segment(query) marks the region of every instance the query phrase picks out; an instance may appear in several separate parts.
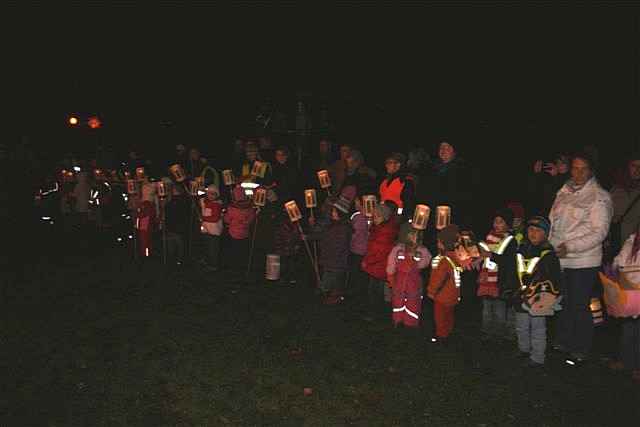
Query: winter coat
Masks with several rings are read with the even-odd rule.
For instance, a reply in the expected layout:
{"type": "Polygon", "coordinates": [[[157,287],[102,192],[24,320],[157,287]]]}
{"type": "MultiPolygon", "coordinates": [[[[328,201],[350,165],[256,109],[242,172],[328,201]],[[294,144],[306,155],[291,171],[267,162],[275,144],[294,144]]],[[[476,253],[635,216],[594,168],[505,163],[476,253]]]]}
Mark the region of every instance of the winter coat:
{"type": "MultiPolygon", "coordinates": [[[[613,209],[613,220],[616,221],[623,215],[630,205],[640,194],[640,188],[634,188],[626,189],[619,187],[612,189],[611,194],[613,209]]],[[[624,242],[636,229],[640,221],[640,200],[638,200],[624,218],[621,225],[621,236],[620,243],[624,242]]]]}
{"type": "Polygon", "coordinates": [[[516,238],[510,235],[500,237],[495,234],[491,233],[487,237],[487,241],[498,238],[500,243],[505,242],[505,239],[509,238],[507,245],[499,254],[499,248],[491,251],[490,257],[483,262],[480,274],[478,278],[478,296],[483,296],[500,297],[505,289],[511,289],[517,281],[516,254],[518,246],[516,238]],[[491,283],[490,277],[494,277],[496,281],[491,283]],[[491,290],[491,285],[495,286],[495,291],[491,290]]]}
{"type": "Polygon", "coordinates": [[[560,259],[562,267],[574,269],[581,268],[600,267],[602,260],[602,243],[607,236],[613,213],[611,198],[609,194],[600,186],[595,178],[591,178],[582,188],[574,191],[571,181],[567,182],[558,192],[550,214],[551,228],[549,236],[550,243],[556,248],[563,243],[567,246],[567,256],[560,259]]]}
{"type": "Polygon", "coordinates": [[[421,245],[416,248],[413,256],[408,256],[407,253],[406,245],[402,243],[397,243],[388,256],[386,271],[388,277],[393,277],[396,284],[400,281],[410,282],[411,286],[419,287],[422,281],[420,271],[425,268],[430,264],[432,258],[431,254],[427,248],[421,245]]]}
{"type": "Polygon", "coordinates": [[[272,166],[273,188],[279,200],[283,203],[296,198],[299,197],[300,180],[301,178],[296,168],[290,163],[283,164],[276,163],[272,166]]]}
{"type": "Polygon", "coordinates": [[[320,255],[319,262],[325,271],[338,272],[346,272],[348,269],[348,264],[351,234],[351,228],[347,221],[332,221],[325,230],[320,241],[320,255]]]}
{"type": "Polygon", "coordinates": [[[388,176],[380,183],[379,187],[380,201],[390,200],[403,209],[403,217],[412,216],[415,206],[415,190],[413,178],[414,177],[401,173],[388,176]]]}
{"type": "Polygon", "coordinates": [[[546,286],[553,286],[560,294],[562,291],[562,281],[560,265],[558,258],[549,242],[545,242],[541,245],[535,246],[528,241],[524,241],[516,252],[525,259],[531,259],[535,257],[540,257],[539,261],[536,265],[531,274],[524,274],[520,273],[518,279],[512,284],[510,288],[505,288],[505,294],[509,299],[516,311],[523,313],[527,311],[522,307],[522,303],[527,299],[527,295],[534,285],[546,282],[546,286]]]}
{"type": "Polygon", "coordinates": [[[436,162],[424,171],[419,177],[420,183],[416,190],[416,203],[424,203],[431,207],[431,224],[435,222],[436,207],[440,205],[446,205],[451,207],[452,217],[452,222],[462,226],[469,226],[470,207],[473,194],[473,189],[478,181],[477,177],[474,177],[471,168],[460,158],[456,157],[448,163],[436,162]]]}
{"type": "Polygon", "coordinates": [[[287,215],[280,214],[276,221],[274,236],[274,252],[279,255],[285,257],[294,256],[298,251],[301,241],[301,237],[298,229],[296,225],[290,221],[287,215]]]}
{"type": "Polygon", "coordinates": [[[620,252],[613,260],[613,269],[618,268],[622,273],[626,270],[639,270],[635,271],[626,272],[626,276],[629,281],[640,284],[640,252],[633,260],[632,253],[633,245],[636,234],[634,233],[629,236],[624,243],[620,252]]]}
{"type": "Polygon", "coordinates": [[[202,232],[206,234],[220,236],[222,233],[224,228],[222,216],[223,203],[219,200],[213,200],[203,199],[201,203],[202,227],[202,232]]]}
{"type": "Polygon", "coordinates": [[[357,255],[363,256],[366,254],[369,235],[369,231],[367,219],[365,215],[359,211],[356,211],[351,217],[351,222],[352,232],[350,246],[351,252],[357,255]]]}
{"type": "Polygon", "coordinates": [[[427,295],[435,302],[448,306],[456,306],[460,300],[461,290],[461,270],[454,251],[448,251],[444,254],[451,262],[448,261],[445,257],[441,256],[434,258],[432,262],[432,268],[427,287],[427,295]]]}
{"type": "Polygon", "coordinates": [[[374,278],[381,280],[386,280],[387,276],[386,271],[388,257],[395,244],[399,229],[398,224],[394,221],[390,220],[379,225],[373,225],[370,231],[366,254],[362,261],[362,269],[374,278]]]}
{"type": "Polygon", "coordinates": [[[191,212],[191,203],[187,196],[182,195],[180,196],[173,196],[166,206],[166,220],[165,220],[167,231],[174,233],[186,235],[189,231],[189,224],[191,212]]]}
{"type": "Polygon", "coordinates": [[[557,193],[567,180],[569,174],[560,174],[553,176],[543,172],[531,174],[528,178],[527,185],[529,195],[528,199],[530,203],[527,206],[527,212],[531,215],[541,215],[547,217],[555,199],[557,193]]]}
{"type": "Polygon", "coordinates": [[[250,203],[241,202],[231,204],[224,216],[224,221],[228,226],[229,233],[232,238],[238,240],[249,238],[250,228],[256,217],[256,212],[250,203]]]}

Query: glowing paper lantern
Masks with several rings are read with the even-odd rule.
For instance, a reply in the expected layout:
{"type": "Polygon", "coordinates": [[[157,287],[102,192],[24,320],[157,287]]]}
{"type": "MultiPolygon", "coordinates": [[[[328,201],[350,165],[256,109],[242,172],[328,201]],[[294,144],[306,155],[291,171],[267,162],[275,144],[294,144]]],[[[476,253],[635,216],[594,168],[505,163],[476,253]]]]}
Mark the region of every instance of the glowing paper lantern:
{"type": "Polygon", "coordinates": [[[259,161],[255,161],[252,168],[251,175],[262,178],[264,178],[266,172],[267,166],[268,165],[264,162],[259,161]]]}
{"type": "Polygon", "coordinates": [[[286,202],[284,205],[291,222],[295,222],[300,220],[302,217],[302,215],[294,199],[293,201],[286,202]]]}
{"type": "Polygon", "coordinates": [[[369,218],[373,217],[373,214],[377,203],[376,196],[374,195],[364,195],[363,197],[362,195],[365,216],[369,218]]]}
{"type": "Polygon", "coordinates": [[[253,202],[255,206],[262,207],[266,205],[266,189],[264,188],[257,188],[254,193],[253,196],[253,202]]]}
{"type": "Polygon", "coordinates": [[[313,208],[317,206],[317,201],[316,190],[314,189],[308,189],[304,191],[305,195],[305,204],[307,208],[313,208]]]}
{"type": "Polygon", "coordinates": [[[321,188],[324,189],[331,187],[332,183],[331,184],[331,179],[327,170],[321,170],[317,172],[317,174],[321,188]]]}
{"type": "Polygon", "coordinates": [[[227,169],[222,171],[223,177],[224,185],[229,186],[234,185],[235,183],[235,177],[232,170],[227,169]]]}
{"type": "Polygon", "coordinates": [[[144,180],[145,178],[145,171],[144,167],[137,167],[135,171],[136,179],[140,180],[144,180]]]}
{"type": "Polygon", "coordinates": [[[156,189],[158,197],[162,198],[166,197],[166,187],[164,182],[162,181],[158,181],[156,184],[156,189]]]}
{"type": "Polygon", "coordinates": [[[451,220],[451,208],[448,206],[438,206],[436,212],[436,229],[440,230],[443,229],[449,225],[451,220]]]}
{"type": "Polygon", "coordinates": [[[418,204],[415,209],[413,218],[412,223],[413,228],[420,230],[425,230],[427,226],[430,214],[430,210],[429,206],[422,204],[418,204]]]}
{"type": "Polygon", "coordinates": [[[127,193],[131,195],[136,193],[137,192],[135,184],[135,181],[132,179],[127,179],[127,193]]]}

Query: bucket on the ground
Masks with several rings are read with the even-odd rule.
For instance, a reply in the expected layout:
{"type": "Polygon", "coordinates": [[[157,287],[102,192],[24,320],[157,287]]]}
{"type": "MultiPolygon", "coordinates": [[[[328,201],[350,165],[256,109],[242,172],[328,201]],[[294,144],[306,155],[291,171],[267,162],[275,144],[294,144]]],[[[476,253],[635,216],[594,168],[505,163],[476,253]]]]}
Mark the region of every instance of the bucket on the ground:
{"type": "Polygon", "coordinates": [[[276,254],[268,254],[266,257],[266,269],[265,278],[268,280],[280,280],[280,256],[276,254]]]}

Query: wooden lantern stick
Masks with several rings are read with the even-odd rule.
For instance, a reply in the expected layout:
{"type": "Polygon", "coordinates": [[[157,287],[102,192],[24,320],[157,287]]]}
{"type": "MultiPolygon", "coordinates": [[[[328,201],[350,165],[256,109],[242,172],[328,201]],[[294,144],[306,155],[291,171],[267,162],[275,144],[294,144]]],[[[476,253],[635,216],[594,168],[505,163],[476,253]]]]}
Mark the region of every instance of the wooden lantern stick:
{"type": "Polygon", "coordinates": [[[255,241],[258,227],[259,216],[260,212],[260,207],[257,207],[256,218],[255,220],[253,232],[251,244],[249,253],[247,269],[246,274],[246,278],[248,279],[250,274],[253,258],[253,254],[255,245],[255,241]]]}
{"type": "Polygon", "coordinates": [[[308,255],[316,276],[317,283],[318,287],[320,283],[320,277],[318,268],[317,263],[314,262],[314,259],[308,242],[306,236],[303,231],[299,221],[296,221],[298,228],[306,249],[308,255]]]}

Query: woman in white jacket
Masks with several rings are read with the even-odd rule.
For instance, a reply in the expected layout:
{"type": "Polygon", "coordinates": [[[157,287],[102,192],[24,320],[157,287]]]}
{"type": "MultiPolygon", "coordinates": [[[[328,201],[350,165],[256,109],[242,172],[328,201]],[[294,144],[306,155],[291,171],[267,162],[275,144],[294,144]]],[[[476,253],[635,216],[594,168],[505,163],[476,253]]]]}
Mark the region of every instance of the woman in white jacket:
{"type": "Polygon", "coordinates": [[[607,235],[613,212],[610,194],[600,186],[593,174],[593,164],[588,155],[576,155],[571,162],[571,177],[558,192],[550,213],[551,228],[549,240],[555,248],[563,270],[564,288],[563,309],[559,315],[554,349],[569,353],[574,362],[582,362],[587,358],[591,350],[593,334],[593,322],[589,307],[592,291],[598,279],[597,274],[602,262],[602,243],[607,235]]]}

